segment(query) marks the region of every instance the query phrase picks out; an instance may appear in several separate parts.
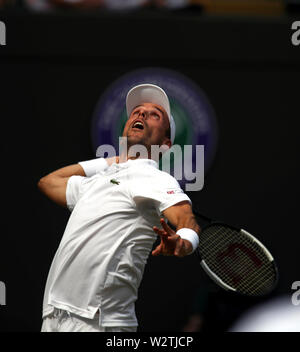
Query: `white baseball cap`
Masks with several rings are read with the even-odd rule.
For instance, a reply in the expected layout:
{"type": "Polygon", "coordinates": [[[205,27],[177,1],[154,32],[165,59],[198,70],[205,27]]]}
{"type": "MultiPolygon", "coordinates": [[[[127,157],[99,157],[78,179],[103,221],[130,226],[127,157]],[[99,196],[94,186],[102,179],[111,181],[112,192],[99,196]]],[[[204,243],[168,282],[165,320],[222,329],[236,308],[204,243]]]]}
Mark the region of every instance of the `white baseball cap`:
{"type": "Polygon", "coordinates": [[[171,114],[169,101],[168,97],[163,89],[158,86],[151,84],[142,84],[134,87],[128,92],[126,99],[126,105],[127,113],[128,117],[129,117],[134,108],[139,105],[143,103],[151,103],[159,105],[163,107],[167,114],[169,119],[170,127],[170,138],[173,145],[175,139],[176,129],[175,122],[171,114]]]}

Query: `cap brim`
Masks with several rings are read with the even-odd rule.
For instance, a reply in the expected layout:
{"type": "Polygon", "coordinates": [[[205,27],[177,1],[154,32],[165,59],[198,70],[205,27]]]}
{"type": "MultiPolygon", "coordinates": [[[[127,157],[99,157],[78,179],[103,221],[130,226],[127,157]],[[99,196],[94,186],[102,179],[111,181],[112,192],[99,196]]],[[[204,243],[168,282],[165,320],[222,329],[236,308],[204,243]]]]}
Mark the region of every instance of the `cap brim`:
{"type": "Polygon", "coordinates": [[[150,84],[142,84],[133,88],[128,92],[126,100],[126,105],[127,113],[128,117],[129,117],[134,108],[144,103],[151,103],[159,105],[164,108],[167,114],[169,119],[171,115],[170,112],[170,107],[169,100],[166,94],[160,87],[150,84]]]}

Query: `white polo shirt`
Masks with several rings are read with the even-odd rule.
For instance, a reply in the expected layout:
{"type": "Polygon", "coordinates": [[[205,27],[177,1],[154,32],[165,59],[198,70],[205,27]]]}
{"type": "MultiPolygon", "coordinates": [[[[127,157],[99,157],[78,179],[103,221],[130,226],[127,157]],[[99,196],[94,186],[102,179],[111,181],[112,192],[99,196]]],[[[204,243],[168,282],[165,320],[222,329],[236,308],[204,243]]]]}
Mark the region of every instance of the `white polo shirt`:
{"type": "Polygon", "coordinates": [[[67,206],[72,212],[61,241],[52,263],[48,277],[44,296],[43,317],[48,316],[53,310],[53,306],[87,318],[93,318],[99,309],[101,322],[102,326],[138,326],[137,322],[134,305],[146,262],[157,236],[151,227],[156,226],[161,227],[159,221],[162,211],[178,202],[187,201],[191,202],[188,196],[184,194],[175,178],[166,173],[159,170],[156,162],[148,159],[140,159],[112,165],[101,172],[91,177],[73,176],[68,181],[66,192],[67,206]]]}

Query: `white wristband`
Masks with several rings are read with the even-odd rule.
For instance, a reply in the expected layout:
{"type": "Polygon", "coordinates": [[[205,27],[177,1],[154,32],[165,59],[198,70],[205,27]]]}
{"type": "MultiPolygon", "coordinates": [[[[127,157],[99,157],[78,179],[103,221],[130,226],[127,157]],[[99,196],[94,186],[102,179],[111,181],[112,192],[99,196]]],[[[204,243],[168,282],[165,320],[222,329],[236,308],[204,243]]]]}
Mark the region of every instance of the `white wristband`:
{"type": "Polygon", "coordinates": [[[87,177],[90,177],[101,171],[104,171],[108,166],[108,164],[104,158],[99,158],[90,160],[86,161],[82,161],[78,163],[82,166],[87,177]]]}
{"type": "Polygon", "coordinates": [[[187,240],[192,243],[193,251],[189,254],[191,254],[195,251],[199,244],[199,237],[197,233],[193,230],[189,228],[180,228],[176,233],[183,239],[187,240]]]}

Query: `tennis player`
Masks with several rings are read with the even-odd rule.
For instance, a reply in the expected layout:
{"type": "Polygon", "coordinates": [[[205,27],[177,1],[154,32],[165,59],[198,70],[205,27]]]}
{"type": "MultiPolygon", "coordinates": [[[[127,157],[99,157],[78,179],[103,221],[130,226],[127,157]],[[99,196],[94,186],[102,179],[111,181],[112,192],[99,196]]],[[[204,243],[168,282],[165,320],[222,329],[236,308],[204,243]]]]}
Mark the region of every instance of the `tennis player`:
{"type": "Polygon", "coordinates": [[[54,202],[69,209],[71,214],[49,272],[44,295],[42,332],[109,332],[136,331],[138,324],[135,313],[135,302],[146,262],[157,236],[160,236],[160,244],[152,251],[152,255],[171,255],[182,257],[190,254],[196,249],[199,239],[198,234],[200,230],[194,218],[189,197],[184,193],[175,179],[167,173],[159,170],[157,162],[151,158],[151,146],[155,145],[171,147],[175,137],[175,124],[171,115],[168,97],[160,87],[148,83],[133,88],[127,93],[126,103],[128,119],[123,132],[123,137],[127,137],[127,148],[136,145],[144,145],[148,152],[148,158],[128,157],[128,154],[108,159],[99,158],[64,167],[42,178],[38,184],[40,190],[54,202]],[[167,221],[174,225],[176,232],[167,225],[167,221]]]}

